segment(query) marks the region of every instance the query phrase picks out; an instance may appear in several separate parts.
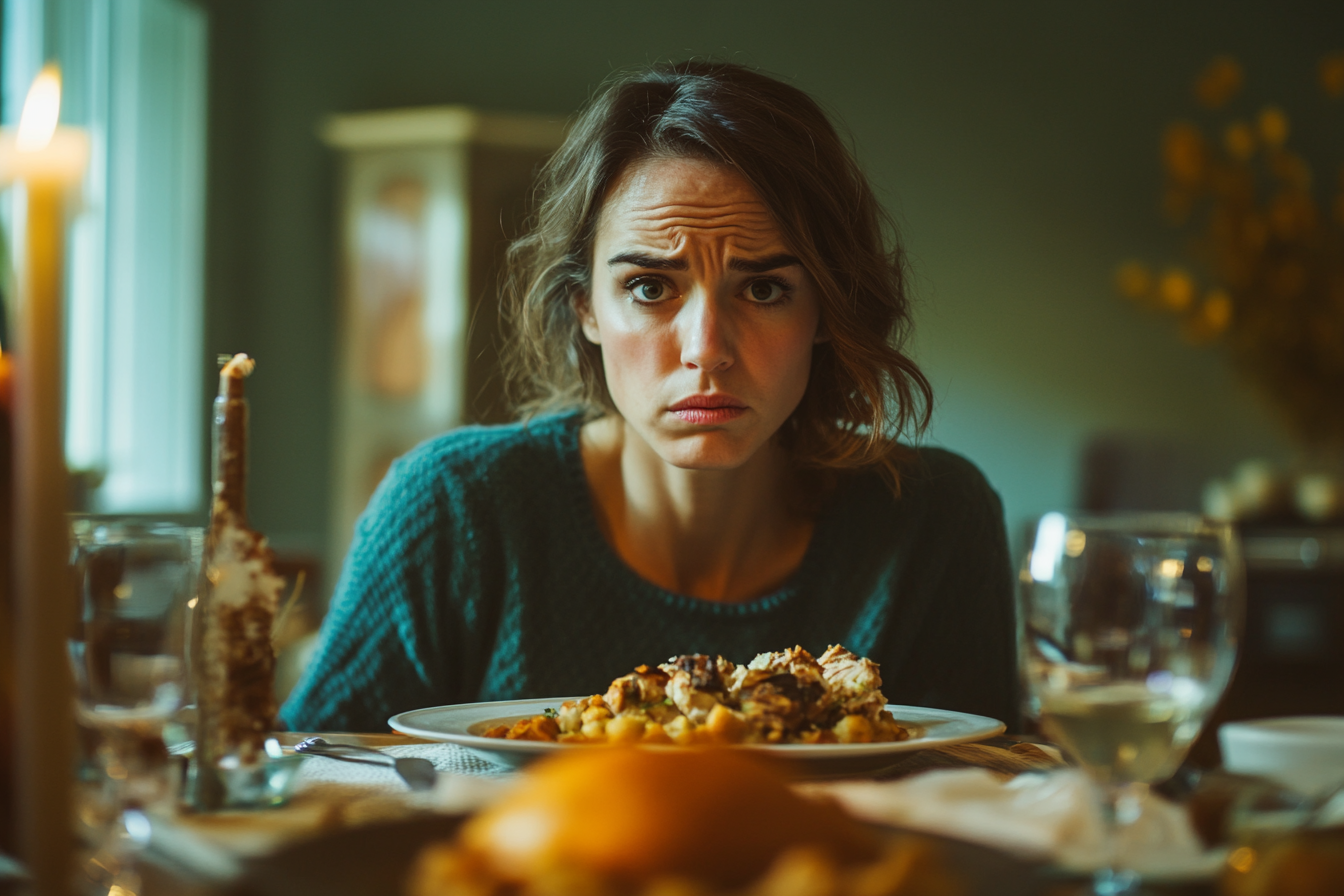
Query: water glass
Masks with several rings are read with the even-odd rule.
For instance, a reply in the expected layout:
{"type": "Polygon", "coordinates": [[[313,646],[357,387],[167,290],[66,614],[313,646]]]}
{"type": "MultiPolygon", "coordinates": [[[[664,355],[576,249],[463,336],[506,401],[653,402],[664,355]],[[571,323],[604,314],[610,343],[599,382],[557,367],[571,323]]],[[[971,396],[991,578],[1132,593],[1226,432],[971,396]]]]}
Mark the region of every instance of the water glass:
{"type": "MultiPolygon", "coordinates": [[[[1029,715],[1039,719],[1044,734],[1061,746],[1101,787],[1114,845],[1120,828],[1137,817],[1147,786],[1173,775],[1225,689],[1234,670],[1242,615],[1243,569],[1238,540],[1230,525],[1187,514],[1158,514],[1084,518],[1051,513],[1040,520],[1020,575],[1020,655],[1029,715]]],[[[1130,892],[1139,886],[1135,874],[1114,866],[1098,873],[1093,890],[1104,895],[1130,892]]]]}
{"type": "Polygon", "coordinates": [[[203,529],[132,518],[80,516],[72,518],[72,559],[77,607],[67,646],[75,687],[75,712],[93,760],[93,775],[82,787],[80,817],[94,853],[87,864],[92,892],[134,893],[138,888],[128,845],[146,827],[141,809],[173,798],[162,727],[181,706],[186,689],[187,613],[198,586],[204,543],[203,529]]]}

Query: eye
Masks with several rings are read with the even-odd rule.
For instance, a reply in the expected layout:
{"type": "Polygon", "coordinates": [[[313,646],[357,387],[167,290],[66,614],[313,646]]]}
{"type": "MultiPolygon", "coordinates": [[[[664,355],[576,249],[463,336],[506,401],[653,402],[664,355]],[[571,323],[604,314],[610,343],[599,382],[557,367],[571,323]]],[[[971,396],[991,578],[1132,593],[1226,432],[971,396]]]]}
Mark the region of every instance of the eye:
{"type": "Polygon", "coordinates": [[[633,298],[642,302],[657,302],[667,297],[668,293],[667,285],[658,279],[647,278],[637,280],[628,286],[633,298]]]}
{"type": "Polygon", "coordinates": [[[756,303],[767,304],[778,301],[785,296],[785,289],[781,284],[772,280],[753,280],[746,289],[746,297],[756,303]]]}

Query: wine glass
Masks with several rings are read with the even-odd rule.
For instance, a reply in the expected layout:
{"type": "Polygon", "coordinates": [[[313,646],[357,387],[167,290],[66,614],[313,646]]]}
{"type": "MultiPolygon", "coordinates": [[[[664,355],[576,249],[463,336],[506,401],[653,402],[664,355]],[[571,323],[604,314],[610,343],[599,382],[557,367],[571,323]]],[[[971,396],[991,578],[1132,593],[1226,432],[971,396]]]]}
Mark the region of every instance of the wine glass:
{"type": "Polygon", "coordinates": [[[129,518],[78,516],[71,520],[77,613],[67,644],[76,690],[75,713],[94,761],[94,775],[83,783],[79,816],[94,850],[85,867],[96,890],[124,896],[140,891],[132,860],[133,844],[146,838],[147,822],[142,810],[174,799],[162,727],[180,707],[186,689],[187,605],[196,592],[204,544],[203,529],[129,518]]]}
{"type": "Polygon", "coordinates": [[[1026,686],[1029,714],[1039,719],[1043,733],[1075,759],[1103,791],[1112,866],[1096,873],[1093,892],[1107,896],[1137,891],[1139,875],[1118,865],[1117,848],[1122,829],[1137,817],[1148,786],[1170,777],[1180,764],[1233,675],[1242,615],[1243,571],[1239,543],[1231,525],[1188,514],[1152,514],[1083,518],[1051,512],[1040,519],[1019,578],[1020,663],[1026,686]]]}

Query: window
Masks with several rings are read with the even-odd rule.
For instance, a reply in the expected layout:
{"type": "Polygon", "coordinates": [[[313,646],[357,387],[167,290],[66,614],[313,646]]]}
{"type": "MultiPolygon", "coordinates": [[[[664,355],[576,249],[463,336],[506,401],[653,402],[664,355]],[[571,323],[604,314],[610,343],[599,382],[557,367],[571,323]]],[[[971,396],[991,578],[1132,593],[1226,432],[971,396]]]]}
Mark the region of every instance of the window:
{"type": "MultiPolygon", "coordinates": [[[[15,125],[30,81],[44,62],[55,59],[63,69],[62,123],[89,129],[92,153],[82,192],[71,205],[66,244],[67,407],[66,453],[71,469],[86,473],[90,510],[122,513],[193,513],[203,508],[202,438],[206,409],[202,387],[203,248],[205,171],[206,23],[204,11],[186,0],[5,0],[3,121],[15,125]]],[[[0,217],[10,237],[22,233],[22,204],[15,188],[0,207],[0,217]]],[[[11,238],[11,259],[24,257],[11,238]]]]}

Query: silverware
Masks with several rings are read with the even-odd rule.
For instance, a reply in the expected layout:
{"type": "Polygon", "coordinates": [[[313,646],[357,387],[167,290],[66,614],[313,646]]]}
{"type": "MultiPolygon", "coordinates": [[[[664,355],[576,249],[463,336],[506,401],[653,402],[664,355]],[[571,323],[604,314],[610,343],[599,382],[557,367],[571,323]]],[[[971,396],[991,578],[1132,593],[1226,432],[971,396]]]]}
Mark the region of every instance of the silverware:
{"type": "Polygon", "coordinates": [[[321,737],[310,737],[295,745],[294,749],[302,754],[323,756],[343,761],[392,767],[414,792],[433,789],[436,781],[436,771],[430,760],[414,757],[394,757],[375,749],[345,744],[334,744],[321,737]]]}

